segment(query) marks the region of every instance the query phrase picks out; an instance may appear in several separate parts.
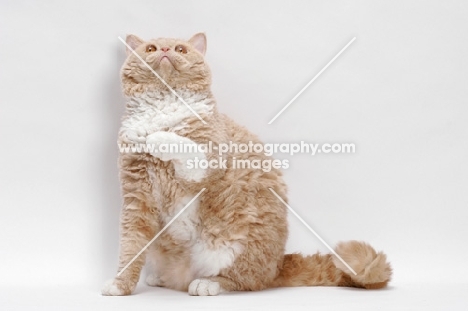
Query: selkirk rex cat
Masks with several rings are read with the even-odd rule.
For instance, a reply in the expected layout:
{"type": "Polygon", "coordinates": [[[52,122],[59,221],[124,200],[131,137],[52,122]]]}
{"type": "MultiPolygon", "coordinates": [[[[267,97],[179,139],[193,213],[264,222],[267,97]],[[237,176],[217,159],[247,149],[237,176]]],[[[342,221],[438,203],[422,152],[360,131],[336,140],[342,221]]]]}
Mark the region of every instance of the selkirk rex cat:
{"type": "MultiPolygon", "coordinates": [[[[392,271],[385,254],[377,252],[365,242],[350,241],[338,244],[335,250],[357,274],[352,273],[334,254],[304,256],[300,254],[285,254],[285,246],[288,234],[287,207],[271,192],[270,188],[287,203],[287,188],[278,169],[265,170],[249,168],[237,169],[232,167],[232,159],[267,160],[271,158],[262,153],[243,153],[234,151],[223,155],[227,167],[199,169],[187,167],[187,160],[196,158],[208,160],[220,158],[214,147],[213,151],[187,153],[163,152],[156,150],[149,152],[121,153],[119,160],[123,199],[121,214],[119,272],[123,269],[148,243],[165,226],[195,197],[200,194],[175,221],[133,262],[121,273],[107,283],[102,290],[102,295],[129,295],[134,291],[144,264],[148,263],[149,273],[146,279],[147,284],[186,291],[191,295],[215,295],[227,291],[255,291],[269,288],[291,286],[345,286],[372,289],[385,287],[390,279],[392,271]]],[[[142,144],[159,146],[163,143],[206,144],[210,141],[215,147],[230,142],[234,144],[261,143],[257,137],[218,111],[210,89],[211,81],[210,69],[204,59],[206,48],[206,36],[200,32],[187,41],[163,38],[145,41],[133,35],[127,36],[127,57],[121,72],[123,91],[127,99],[126,111],[119,134],[119,144],[142,144]],[[183,99],[185,104],[154,74],[153,70],[183,99]],[[131,50],[135,51],[152,69],[148,68],[131,50]]]]}

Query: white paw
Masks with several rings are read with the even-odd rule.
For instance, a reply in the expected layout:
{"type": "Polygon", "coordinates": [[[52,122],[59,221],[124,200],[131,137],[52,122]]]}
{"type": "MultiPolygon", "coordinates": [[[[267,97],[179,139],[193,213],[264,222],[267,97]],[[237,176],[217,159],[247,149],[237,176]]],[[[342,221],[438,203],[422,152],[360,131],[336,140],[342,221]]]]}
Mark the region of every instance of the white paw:
{"type": "Polygon", "coordinates": [[[188,181],[201,181],[206,174],[206,168],[200,168],[200,165],[195,164],[206,160],[206,156],[204,152],[201,151],[198,144],[188,138],[180,136],[172,132],[165,132],[159,131],[147,136],[146,143],[152,150],[151,155],[164,161],[168,161],[173,160],[175,170],[177,176],[188,181]]]}
{"type": "Polygon", "coordinates": [[[138,144],[142,144],[146,143],[146,136],[147,134],[145,130],[139,129],[125,129],[122,134],[124,141],[131,143],[138,144]]]}
{"type": "Polygon", "coordinates": [[[171,145],[178,146],[181,141],[184,138],[176,134],[171,132],[166,132],[160,131],[151,134],[147,136],[146,140],[146,144],[151,146],[152,151],[151,155],[162,160],[163,161],[167,161],[172,160],[176,156],[175,152],[170,153],[171,145]]]}
{"type": "Polygon", "coordinates": [[[147,285],[152,286],[163,286],[161,279],[156,275],[154,274],[150,274],[146,277],[145,281],[147,285]]]}
{"type": "Polygon", "coordinates": [[[158,131],[147,136],[146,139],[146,144],[154,146],[154,150],[151,154],[154,156],[159,158],[164,161],[168,161],[174,159],[181,159],[191,158],[195,156],[201,156],[197,149],[198,149],[198,145],[193,141],[189,138],[180,136],[175,133],[171,132],[158,131]]]}
{"type": "Polygon", "coordinates": [[[111,279],[107,281],[101,291],[102,295],[107,296],[121,296],[126,294],[119,288],[114,279],[111,279]]]}
{"type": "Polygon", "coordinates": [[[194,279],[190,284],[188,290],[189,295],[196,296],[213,296],[217,295],[221,292],[221,288],[219,283],[217,282],[205,279],[194,279]]]}

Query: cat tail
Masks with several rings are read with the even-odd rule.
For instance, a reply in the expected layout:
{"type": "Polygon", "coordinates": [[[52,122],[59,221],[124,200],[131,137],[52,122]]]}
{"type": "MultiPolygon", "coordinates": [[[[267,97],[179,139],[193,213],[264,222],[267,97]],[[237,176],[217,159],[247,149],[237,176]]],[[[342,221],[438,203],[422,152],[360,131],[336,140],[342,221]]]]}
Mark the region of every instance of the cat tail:
{"type": "Polygon", "coordinates": [[[284,258],[283,266],[278,277],[274,283],[274,287],[318,286],[339,286],[354,287],[370,289],[377,289],[385,287],[391,278],[392,268],[386,259],[386,255],[381,252],[377,253],[371,246],[363,242],[353,241],[339,243],[334,250],[356,273],[356,275],[351,271],[333,254],[317,254],[308,256],[304,256],[300,254],[286,254],[284,258]]]}

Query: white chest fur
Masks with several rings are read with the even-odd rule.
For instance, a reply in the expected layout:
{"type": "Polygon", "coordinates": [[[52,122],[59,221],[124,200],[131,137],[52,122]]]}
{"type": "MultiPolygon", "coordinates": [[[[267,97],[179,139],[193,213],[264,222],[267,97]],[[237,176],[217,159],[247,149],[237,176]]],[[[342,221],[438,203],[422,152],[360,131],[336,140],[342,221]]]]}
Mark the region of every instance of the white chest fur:
{"type": "MultiPolygon", "coordinates": [[[[186,127],[185,119],[196,117],[192,111],[179,99],[172,93],[148,92],[128,98],[127,107],[127,115],[122,123],[122,129],[131,129],[145,132],[148,134],[169,128],[175,130],[186,127]]],[[[214,101],[208,94],[194,93],[187,91],[179,91],[178,93],[191,108],[199,115],[211,114],[214,107],[214,101]]]]}

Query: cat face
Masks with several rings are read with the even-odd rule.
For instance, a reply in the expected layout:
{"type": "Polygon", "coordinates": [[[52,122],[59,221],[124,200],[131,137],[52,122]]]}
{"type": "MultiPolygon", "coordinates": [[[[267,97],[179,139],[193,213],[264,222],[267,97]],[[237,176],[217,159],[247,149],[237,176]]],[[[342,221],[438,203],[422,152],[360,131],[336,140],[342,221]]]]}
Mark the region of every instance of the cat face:
{"type": "MultiPolygon", "coordinates": [[[[134,35],[128,35],[126,39],[127,44],[163,79],[174,89],[187,89],[197,91],[209,88],[211,80],[211,76],[209,68],[205,62],[204,57],[206,49],[206,38],[203,32],[195,35],[188,41],[178,39],[162,38],[145,41],[134,35]]],[[[127,46],[127,58],[122,68],[122,81],[126,92],[130,90],[140,91],[155,90],[167,90],[167,88],[141,60],[140,61],[127,46]]]]}

